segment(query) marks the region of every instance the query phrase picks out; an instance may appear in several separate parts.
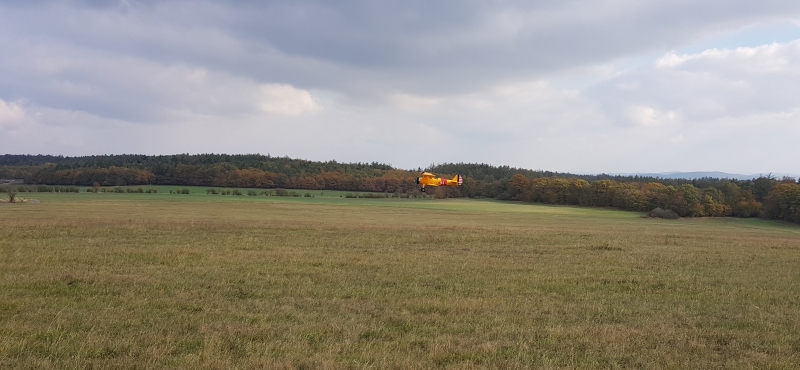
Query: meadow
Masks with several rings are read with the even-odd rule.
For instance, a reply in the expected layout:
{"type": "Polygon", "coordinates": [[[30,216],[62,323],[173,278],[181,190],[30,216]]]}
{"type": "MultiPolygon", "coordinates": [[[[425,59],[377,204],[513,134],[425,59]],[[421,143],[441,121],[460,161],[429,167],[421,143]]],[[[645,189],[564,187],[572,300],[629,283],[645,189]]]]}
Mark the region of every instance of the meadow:
{"type": "Polygon", "coordinates": [[[800,226],[757,219],[707,218],[668,220],[642,218],[639,212],[460,199],[350,199],[329,191],[309,197],[222,196],[195,189],[192,194],[34,193],[20,195],[39,202],[0,205],[0,368],[285,368],[289,369],[560,368],[760,368],[800,368],[800,226]]]}

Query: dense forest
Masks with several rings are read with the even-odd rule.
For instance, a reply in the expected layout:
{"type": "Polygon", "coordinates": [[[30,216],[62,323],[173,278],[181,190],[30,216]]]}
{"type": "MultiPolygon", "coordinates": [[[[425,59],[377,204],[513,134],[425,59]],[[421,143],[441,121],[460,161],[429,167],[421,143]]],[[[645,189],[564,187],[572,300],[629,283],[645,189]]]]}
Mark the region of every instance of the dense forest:
{"type": "Polygon", "coordinates": [[[657,208],[673,211],[682,217],[727,216],[779,219],[800,223],[800,185],[792,178],[779,179],[769,176],[747,181],[710,178],[694,179],[665,179],[653,177],[598,175],[581,175],[480,164],[441,164],[409,171],[378,163],[339,163],[335,161],[321,162],[254,154],[242,155],[205,154],[196,155],[181,154],[161,156],[129,155],[111,155],[78,157],[17,155],[0,155],[0,179],[24,179],[26,184],[89,186],[163,185],[363,191],[395,193],[418,193],[415,178],[424,170],[443,176],[462,175],[465,183],[459,188],[439,188],[430,194],[439,198],[452,197],[490,198],[516,201],[617,208],[626,210],[647,211],[657,208]]]}

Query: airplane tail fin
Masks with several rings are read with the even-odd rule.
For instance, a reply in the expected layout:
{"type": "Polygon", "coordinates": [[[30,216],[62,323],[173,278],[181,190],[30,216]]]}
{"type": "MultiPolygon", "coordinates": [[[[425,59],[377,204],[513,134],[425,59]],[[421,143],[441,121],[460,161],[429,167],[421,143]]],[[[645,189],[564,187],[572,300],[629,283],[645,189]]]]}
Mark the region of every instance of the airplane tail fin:
{"type": "Polygon", "coordinates": [[[457,183],[459,186],[463,184],[463,179],[461,175],[456,175],[453,179],[452,181],[457,182],[457,183]]]}

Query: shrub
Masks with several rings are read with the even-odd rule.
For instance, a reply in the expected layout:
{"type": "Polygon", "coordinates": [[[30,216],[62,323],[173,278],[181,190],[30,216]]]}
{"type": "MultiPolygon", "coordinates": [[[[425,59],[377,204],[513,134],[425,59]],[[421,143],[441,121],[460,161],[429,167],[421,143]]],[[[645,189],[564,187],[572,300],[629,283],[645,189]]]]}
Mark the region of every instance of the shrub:
{"type": "Polygon", "coordinates": [[[647,217],[653,218],[672,219],[676,219],[680,218],[678,214],[674,211],[667,209],[663,209],[658,207],[647,213],[647,217]]]}
{"type": "Polygon", "coordinates": [[[206,190],[207,194],[218,194],[218,193],[217,189],[211,188],[210,188],[206,190]]]}
{"type": "Polygon", "coordinates": [[[307,197],[311,197],[313,196],[309,193],[307,192],[302,196],[307,197]]]}
{"type": "Polygon", "coordinates": [[[182,188],[177,190],[178,194],[191,194],[191,192],[189,188],[182,188]]]}
{"type": "Polygon", "coordinates": [[[761,214],[762,204],[754,200],[741,200],[732,207],[732,215],[739,217],[757,217],[761,214]]]}
{"type": "Polygon", "coordinates": [[[144,192],[147,193],[156,193],[158,192],[158,188],[149,188],[144,192]]]}
{"type": "Polygon", "coordinates": [[[238,189],[234,189],[233,191],[233,195],[235,195],[240,196],[244,194],[238,189]]]}

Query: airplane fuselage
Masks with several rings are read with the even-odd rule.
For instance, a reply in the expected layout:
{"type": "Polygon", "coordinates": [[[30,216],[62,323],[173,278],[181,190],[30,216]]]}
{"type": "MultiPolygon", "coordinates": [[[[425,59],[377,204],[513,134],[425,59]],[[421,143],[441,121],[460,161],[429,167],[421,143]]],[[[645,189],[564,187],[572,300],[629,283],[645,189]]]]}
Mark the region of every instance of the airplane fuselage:
{"type": "Polygon", "coordinates": [[[441,186],[459,186],[463,183],[463,179],[460,175],[456,175],[453,179],[442,178],[436,177],[433,173],[424,172],[421,177],[417,178],[416,183],[421,185],[421,191],[425,193],[425,187],[428,186],[436,187],[441,186]]]}

